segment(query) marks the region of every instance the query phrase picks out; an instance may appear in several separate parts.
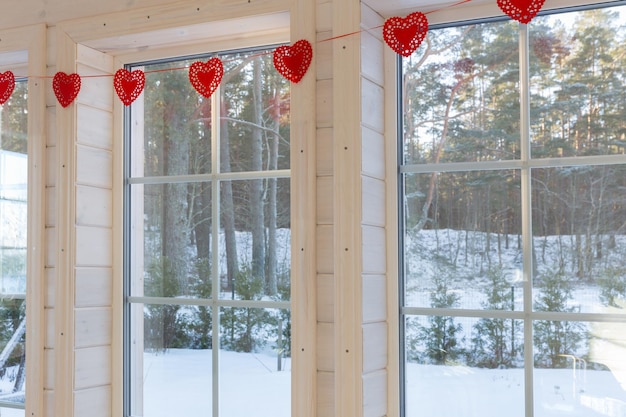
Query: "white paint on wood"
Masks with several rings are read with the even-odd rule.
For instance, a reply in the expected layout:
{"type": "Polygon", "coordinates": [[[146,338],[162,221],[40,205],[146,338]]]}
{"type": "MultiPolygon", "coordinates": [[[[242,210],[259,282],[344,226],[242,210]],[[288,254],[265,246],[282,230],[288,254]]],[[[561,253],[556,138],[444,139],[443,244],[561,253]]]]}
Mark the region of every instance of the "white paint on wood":
{"type": "Polygon", "coordinates": [[[112,306],[112,268],[106,268],[82,267],[76,269],[76,287],[75,304],[77,308],[85,307],[112,306]]]}
{"type": "Polygon", "coordinates": [[[387,337],[387,326],[385,322],[376,322],[376,323],[363,324],[363,373],[365,374],[386,368],[387,364],[387,344],[384,342],[387,337]]]}
{"type": "Polygon", "coordinates": [[[102,386],[99,387],[77,391],[75,395],[74,416],[79,417],[109,417],[112,415],[111,408],[111,386],[102,386]]]}
{"type": "Polygon", "coordinates": [[[398,415],[396,414],[391,414],[387,408],[388,401],[386,387],[387,387],[388,379],[386,371],[380,371],[368,374],[363,377],[363,396],[364,400],[363,407],[363,417],[384,417],[398,415]]]}
{"type": "Polygon", "coordinates": [[[362,230],[363,259],[362,270],[363,272],[369,274],[382,274],[386,273],[386,262],[385,239],[385,229],[382,227],[363,225],[362,230]]]}
{"type": "Polygon", "coordinates": [[[110,151],[81,145],[76,145],[76,182],[80,184],[91,185],[97,187],[112,188],[112,155],[110,151]]]}
{"type": "Polygon", "coordinates": [[[384,133],[384,117],[385,113],[384,104],[384,89],[380,86],[365,78],[362,78],[362,100],[361,98],[362,121],[363,125],[368,127],[380,133],[384,133]]]}
{"type": "Polygon", "coordinates": [[[106,188],[92,187],[90,186],[76,185],[76,224],[79,226],[93,226],[106,227],[110,228],[112,225],[112,191],[106,188]]]}
{"type": "Polygon", "coordinates": [[[79,349],[74,350],[75,369],[74,373],[75,389],[78,390],[111,384],[111,350],[110,346],[99,346],[79,349]]]}
{"type": "MultiPolygon", "coordinates": [[[[382,133],[377,132],[363,125],[362,130],[362,172],[366,175],[383,180],[385,179],[386,156],[385,143],[385,139],[382,133]]],[[[391,180],[395,183],[395,175],[391,180]]],[[[396,140],[393,137],[389,140],[396,140]]]]}
{"type": "Polygon", "coordinates": [[[95,107],[80,104],[77,107],[77,117],[80,121],[77,128],[77,139],[78,143],[108,150],[112,150],[113,134],[112,129],[113,123],[112,112],[95,107]]]}
{"type": "Polygon", "coordinates": [[[90,267],[94,266],[109,267],[112,265],[112,249],[113,245],[112,236],[112,230],[108,228],[78,226],[75,228],[76,238],[76,266],[79,267],[83,266],[90,267]]]}
{"type": "Polygon", "coordinates": [[[380,274],[376,275],[371,275],[363,274],[363,323],[383,322],[386,321],[387,315],[387,295],[385,275],[380,274]]]}
{"type": "Polygon", "coordinates": [[[75,314],[75,339],[74,348],[80,348],[105,345],[111,345],[111,308],[77,308],[75,314]]]}
{"type": "Polygon", "coordinates": [[[384,227],[385,225],[385,183],[384,181],[366,176],[361,176],[362,186],[362,223],[368,225],[384,227]]]}
{"type": "MultiPolygon", "coordinates": [[[[376,29],[364,30],[362,37],[362,42],[361,46],[362,50],[362,76],[379,85],[384,85],[383,49],[386,45],[377,36],[380,34],[381,28],[374,28],[376,29]]],[[[367,25],[367,29],[375,27],[381,24],[373,24],[371,25],[367,25]]]]}

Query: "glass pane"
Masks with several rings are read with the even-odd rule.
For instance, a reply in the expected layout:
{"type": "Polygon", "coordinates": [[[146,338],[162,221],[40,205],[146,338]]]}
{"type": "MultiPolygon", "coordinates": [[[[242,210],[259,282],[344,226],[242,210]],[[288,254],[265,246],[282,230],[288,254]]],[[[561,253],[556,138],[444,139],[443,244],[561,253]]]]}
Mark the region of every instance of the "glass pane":
{"type": "Polygon", "coordinates": [[[144,265],[133,265],[133,270],[144,277],[143,287],[135,288],[133,294],[137,296],[175,297],[179,296],[207,298],[211,296],[211,230],[212,226],[211,207],[211,183],[198,182],[131,186],[131,206],[136,214],[134,229],[135,239],[139,239],[143,232],[143,250],[133,262],[144,265]],[[143,213],[139,210],[143,206],[143,213]]]}
{"type": "Polygon", "coordinates": [[[623,416],[626,410],[626,323],[594,323],[559,321],[539,321],[534,323],[535,356],[534,383],[535,417],[569,416],[623,416]]]}
{"type": "Polygon", "coordinates": [[[211,416],[212,398],[211,392],[212,388],[211,321],[210,309],[206,307],[168,305],[145,305],[143,323],[136,323],[135,331],[139,332],[142,327],[144,331],[143,350],[141,346],[141,337],[136,338],[137,344],[132,344],[131,348],[143,353],[131,367],[131,380],[134,385],[133,391],[143,391],[143,396],[135,395],[131,397],[134,413],[146,417],[197,416],[211,416]]]}
{"type": "Polygon", "coordinates": [[[187,67],[193,64],[194,60],[182,60],[170,62],[153,64],[140,67],[145,73],[146,80],[143,94],[131,106],[132,110],[141,114],[133,116],[132,133],[132,171],[134,176],[165,176],[195,174],[205,174],[211,172],[211,116],[212,108],[210,99],[203,96],[196,91],[190,82],[187,67]]]}
{"type": "Polygon", "coordinates": [[[289,168],[289,136],[290,82],[276,71],[273,64],[271,51],[255,51],[251,53],[243,53],[225,56],[224,65],[225,74],[221,89],[220,162],[222,172],[273,170],[289,168]]]}
{"type": "Polygon", "coordinates": [[[288,310],[248,308],[222,308],[220,316],[221,321],[220,380],[220,417],[237,417],[244,416],[267,417],[291,417],[291,371],[290,346],[291,338],[290,315],[288,310]]]}
{"type": "Polygon", "coordinates": [[[419,307],[484,309],[493,310],[517,310],[522,308],[521,271],[522,261],[520,202],[520,175],[518,171],[472,172],[419,174],[406,174],[404,181],[404,249],[405,305],[419,307]]]}
{"type": "Polygon", "coordinates": [[[428,32],[428,47],[419,47],[412,56],[403,60],[402,94],[403,100],[403,140],[404,164],[499,160],[519,159],[519,113],[518,23],[509,21],[432,30],[428,32]]]}
{"type": "Polygon", "coordinates": [[[27,144],[27,82],[18,81],[12,94],[8,101],[0,107],[0,353],[0,402],[14,403],[19,409],[0,407],[2,415],[24,417],[25,387],[25,310],[27,250],[27,205],[28,167],[27,144]]]}
{"type": "Polygon", "coordinates": [[[532,182],[535,187],[533,195],[533,251],[536,267],[533,282],[535,289],[535,309],[542,311],[616,313],[624,314],[626,305],[626,239],[624,227],[626,223],[626,208],[623,203],[626,199],[626,166],[622,165],[590,166],[538,169],[532,170],[532,182]]]}
{"type": "Polygon", "coordinates": [[[289,300],[290,294],[290,210],[289,179],[267,179],[240,181],[224,181],[220,182],[221,192],[221,214],[222,236],[220,240],[220,275],[222,284],[221,297],[235,299],[258,300],[268,296],[278,300],[289,300]]]}
{"type": "Polygon", "coordinates": [[[624,133],[626,126],[626,78],[624,30],[626,23],[625,16],[626,7],[621,7],[589,10],[536,18],[530,27],[531,65],[531,124],[532,154],[533,158],[548,157],[623,154],[626,150],[624,133]]]}
{"type": "Polygon", "coordinates": [[[520,320],[487,318],[466,318],[442,316],[416,316],[407,318],[405,324],[406,361],[405,368],[405,401],[406,417],[524,417],[524,390],[523,349],[523,324],[520,320]]]}

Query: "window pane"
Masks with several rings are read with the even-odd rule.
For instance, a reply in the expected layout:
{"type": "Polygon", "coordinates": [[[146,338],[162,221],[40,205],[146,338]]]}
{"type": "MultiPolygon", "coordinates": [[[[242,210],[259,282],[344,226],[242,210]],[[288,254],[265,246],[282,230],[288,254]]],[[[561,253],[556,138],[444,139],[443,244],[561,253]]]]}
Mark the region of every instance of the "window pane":
{"type": "Polygon", "coordinates": [[[539,321],[534,323],[535,355],[534,384],[535,408],[535,417],[548,417],[567,414],[569,416],[622,416],[626,410],[626,323],[595,323],[560,321],[539,321]]]}
{"type": "Polygon", "coordinates": [[[2,355],[0,362],[0,402],[14,403],[18,409],[0,407],[1,415],[14,416],[24,416],[25,388],[25,337],[27,238],[27,207],[28,167],[27,144],[27,82],[17,81],[13,93],[7,102],[0,107],[0,351],[2,355]]]}
{"type": "Polygon", "coordinates": [[[225,74],[221,89],[220,160],[222,172],[272,170],[289,168],[289,111],[290,107],[289,82],[274,69],[271,52],[255,51],[251,53],[242,53],[228,56],[228,60],[224,62],[225,74]]]}
{"type": "Polygon", "coordinates": [[[405,373],[405,384],[406,417],[524,417],[524,375],[522,353],[523,326],[520,320],[485,318],[480,319],[443,316],[416,316],[407,318],[405,329],[406,356],[405,373]]]}
{"type": "Polygon", "coordinates": [[[403,61],[403,140],[404,162],[408,164],[470,161],[505,160],[519,158],[519,109],[518,27],[515,22],[507,21],[433,30],[428,32],[428,47],[421,47],[409,58],[403,61]]]}
{"type": "Polygon", "coordinates": [[[533,157],[548,157],[623,154],[626,150],[624,131],[626,127],[626,84],[624,29],[626,22],[626,7],[603,8],[535,18],[530,28],[531,64],[531,132],[533,157]]]}
{"type": "Polygon", "coordinates": [[[242,181],[222,181],[220,185],[221,189],[221,216],[223,237],[220,241],[220,275],[223,283],[221,297],[251,300],[259,300],[266,296],[289,301],[290,275],[290,244],[289,179],[266,178],[242,181]]]}
{"type": "Polygon", "coordinates": [[[533,281],[535,289],[535,308],[539,311],[624,313],[626,293],[626,238],[624,228],[626,221],[626,166],[622,165],[588,166],[539,169],[532,170],[532,182],[535,187],[533,195],[533,228],[534,258],[537,266],[533,281]]]}
{"type": "Polygon", "coordinates": [[[190,66],[195,60],[181,60],[170,62],[154,64],[139,67],[145,72],[146,80],[142,101],[132,105],[134,111],[143,111],[137,122],[131,126],[133,130],[133,154],[137,155],[133,162],[133,174],[139,176],[165,176],[209,173],[211,169],[211,100],[199,94],[190,83],[188,72],[180,69],[190,66]]]}
{"type": "MultiPolygon", "coordinates": [[[[143,395],[143,413],[138,403],[133,406],[136,413],[145,417],[170,417],[174,415],[201,416],[211,416],[212,397],[211,393],[212,381],[212,370],[210,309],[206,307],[167,305],[145,305],[144,314],[144,349],[140,359],[143,367],[142,380],[132,378],[137,387],[142,387],[143,395]]],[[[134,396],[133,401],[142,401],[142,396],[134,396]]]]}
{"type": "Polygon", "coordinates": [[[220,416],[227,417],[253,416],[258,417],[291,417],[291,380],[290,339],[291,335],[289,310],[246,308],[221,308],[221,319],[220,384],[220,416]]]}
{"type": "Polygon", "coordinates": [[[507,310],[522,309],[521,275],[522,261],[520,206],[520,176],[518,171],[487,171],[478,172],[407,174],[404,181],[405,195],[404,245],[405,305],[410,306],[442,308],[461,308],[507,310]]]}
{"type": "Polygon", "coordinates": [[[143,203],[143,216],[136,220],[142,224],[142,229],[134,229],[143,231],[143,260],[136,259],[138,263],[143,262],[144,286],[136,289],[135,295],[141,295],[159,297],[172,297],[181,296],[206,298],[211,296],[211,230],[212,226],[211,207],[211,183],[177,183],[133,186],[133,202],[143,203]]]}

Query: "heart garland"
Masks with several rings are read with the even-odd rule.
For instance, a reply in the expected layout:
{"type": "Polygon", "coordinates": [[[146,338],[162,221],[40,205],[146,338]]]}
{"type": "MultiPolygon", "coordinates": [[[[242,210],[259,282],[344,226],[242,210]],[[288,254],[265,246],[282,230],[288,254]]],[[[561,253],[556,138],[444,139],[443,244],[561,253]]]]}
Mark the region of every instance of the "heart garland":
{"type": "Polygon", "coordinates": [[[137,99],[144,89],[145,83],[145,75],[143,71],[139,70],[135,70],[131,72],[125,69],[120,69],[116,71],[114,78],[114,87],[117,94],[121,101],[127,106],[137,99]]]}
{"type": "Polygon", "coordinates": [[[224,69],[221,60],[215,57],[206,62],[194,62],[189,69],[189,78],[190,82],[197,92],[206,98],[210,98],[219,85],[222,79],[224,73],[224,69]]]}
{"type": "Polygon", "coordinates": [[[53,88],[55,95],[59,102],[64,108],[70,105],[79,93],[81,85],[81,79],[79,75],[75,73],[69,75],[63,72],[57,72],[53,78],[53,88]]]}
{"type": "Polygon", "coordinates": [[[538,13],[541,9],[545,0],[497,0],[498,7],[506,14],[513,19],[521,23],[526,24],[530,22],[538,13]]]}
{"type": "Polygon", "coordinates": [[[14,75],[11,71],[7,71],[0,74],[0,105],[4,104],[10,97],[15,87],[15,79],[14,75]]]}
{"type": "Polygon", "coordinates": [[[274,66],[278,72],[286,78],[295,83],[299,82],[305,74],[312,60],[312,47],[309,41],[305,40],[300,40],[291,46],[280,46],[274,51],[273,60],[274,66]]]}
{"type": "Polygon", "coordinates": [[[428,32],[428,21],[425,15],[420,12],[415,12],[410,14],[405,18],[397,17],[393,17],[386,20],[383,27],[383,37],[388,46],[397,53],[407,57],[411,55],[420,45],[428,32]]]}

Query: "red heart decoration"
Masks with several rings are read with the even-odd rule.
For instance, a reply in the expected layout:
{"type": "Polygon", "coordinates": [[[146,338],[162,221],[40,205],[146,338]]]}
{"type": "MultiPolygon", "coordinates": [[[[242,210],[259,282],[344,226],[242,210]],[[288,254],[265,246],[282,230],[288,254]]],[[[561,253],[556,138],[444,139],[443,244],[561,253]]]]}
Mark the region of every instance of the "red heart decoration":
{"type": "Polygon", "coordinates": [[[407,57],[409,56],[419,47],[426,35],[428,30],[428,21],[425,15],[420,12],[415,12],[410,14],[405,18],[397,17],[393,17],[386,20],[383,27],[383,37],[388,46],[397,53],[407,57]]]}
{"type": "Polygon", "coordinates": [[[189,69],[189,78],[190,82],[197,92],[208,99],[218,87],[222,79],[224,72],[223,64],[219,58],[215,57],[205,63],[203,62],[194,62],[189,69]]]}
{"type": "Polygon", "coordinates": [[[15,87],[15,79],[14,75],[11,71],[7,71],[0,74],[0,105],[4,104],[10,97],[15,87]]]}
{"type": "Polygon", "coordinates": [[[497,4],[500,9],[511,18],[521,23],[526,24],[530,22],[538,13],[543,5],[545,0],[497,0],[497,4]]]}
{"type": "Polygon", "coordinates": [[[57,72],[53,78],[53,88],[55,95],[62,106],[65,107],[69,106],[79,93],[81,85],[81,79],[79,75],[75,73],[69,75],[63,72],[57,72]]]}
{"type": "Polygon", "coordinates": [[[120,69],[116,71],[114,78],[114,87],[117,94],[121,101],[127,106],[131,104],[135,100],[136,100],[143,90],[145,85],[145,75],[143,71],[139,70],[135,70],[131,72],[125,69],[120,69]]]}
{"type": "Polygon", "coordinates": [[[306,40],[300,40],[291,46],[280,46],[274,51],[273,60],[274,65],[278,72],[286,78],[295,83],[299,82],[305,74],[312,60],[312,45],[306,40]]]}

